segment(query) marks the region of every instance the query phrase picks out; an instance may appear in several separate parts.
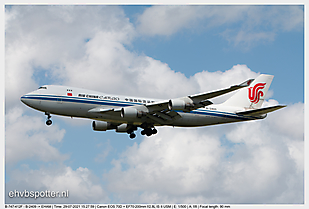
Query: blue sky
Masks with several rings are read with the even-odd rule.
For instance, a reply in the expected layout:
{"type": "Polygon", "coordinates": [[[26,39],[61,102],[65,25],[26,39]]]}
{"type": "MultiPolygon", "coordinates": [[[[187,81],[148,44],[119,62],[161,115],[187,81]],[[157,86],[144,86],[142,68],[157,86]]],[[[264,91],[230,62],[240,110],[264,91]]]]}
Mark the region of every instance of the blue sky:
{"type": "MultiPolygon", "coordinates": [[[[6,198],[7,203],[174,203],[303,203],[303,192],[304,150],[303,146],[304,100],[304,45],[303,6],[287,6],[53,6],[7,6],[5,13],[5,28],[6,32],[5,47],[5,96],[6,149],[5,194],[12,190],[70,190],[70,199],[37,199],[6,198]],[[46,127],[44,114],[24,106],[20,101],[20,96],[31,91],[44,84],[58,84],[80,87],[108,93],[159,98],[172,98],[225,87],[258,76],[259,72],[275,75],[266,104],[288,104],[287,108],[271,114],[263,121],[199,128],[159,128],[159,133],[149,138],[141,136],[138,130],[136,139],[132,140],[125,134],[119,134],[112,131],[92,132],[91,120],[73,119],[52,115],[53,127],[46,127]]],[[[228,96],[214,101],[222,103],[228,96]]]]}
{"type": "MultiPolygon", "coordinates": [[[[232,65],[244,64],[254,71],[262,73],[275,75],[276,82],[272,83],[272,88],[276,85],[286,86],[283,84],[288,76],[298,78],[293,87],[286,88],[282,91],[277,93],[276,97],[280,102],[287,103],[294,101],[303,101],[304,92],[298,90],[304,88],[303,76],[304,60],[304,41],[303,30],[292,31],[288,33],[275,34],[275,41],[262,41],[258,43],[252,43],[253,46],[234,46],[234,43],[230,43],[220,35],[227,28],[222,26],[217,28],[188,30],[183,29],[176,34],[166,37],[142,37],[138,38],[133,42],[135,47],[131,50],[141,53],[144,53],[152,57],[168,64],[171,69],[182,72],[189,77],[200,71],[224,71],[230,69],[232,65]],[[194,62],[194,68],[191,67],[194,62]],[[287,94],[292,96],[287,97],[287,94]]],[[[240,23],[232,27],[241,28],[240,23]]],[[[134,20],[134,13],[131,18],[134,20]]],[[[141,11],[137,8],[137,12],[141,11]]]]}

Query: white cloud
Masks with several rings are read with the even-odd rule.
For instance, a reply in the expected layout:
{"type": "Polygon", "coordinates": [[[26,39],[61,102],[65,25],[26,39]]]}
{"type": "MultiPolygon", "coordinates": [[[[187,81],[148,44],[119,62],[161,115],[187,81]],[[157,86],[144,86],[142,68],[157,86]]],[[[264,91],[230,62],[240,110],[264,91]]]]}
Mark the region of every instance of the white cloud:
{"type": "Polygon", "coordinates": [[[137,29],[142,33],[148,35],[169,35],[173,34],[177,32],[181,29],[185,27],[190,27],[190,24],[195,20],[200,18],[204,16],[203,11],[201,7],[191,6],[153,6],[144,10],[143,15],[138,16],[138,25],[137,29]]]}
{"type": "Polygon", "coordinates": [[[36,6],[30,7],[14,6],[7,12],[6,25],[6,91],[6,103],[7,107],[18,104],[20,96],[37,88],[38,76],[32,76],[44,72],[46,81],[99,90],[103,92],[128,94],[141,96],[160,97],[167,97],[166,89],[170,89],[170,95],[175,96],[181,92],[188,94],[194,91],[184,74],[172,71],[166,64],[144,55],[138,55],[126,49],[124,44],[130,44],[132,39],[135,35],[134,27],[124,15],[123,11],[114,6],[100,7],[79,7],[59,6],[54,7],[36,6]],[[186,84],[179,87],[178,83],[186,84]]]}
{"type": "Polygon", "coordinates": [[[254,44],[261,41],[261,42],[265,41],[270,42],[270,41],[274,41],[275,37],[276,34],[273,32],[263,32],[247,31],[246,29],[242,29],[238,31],[225,30],[225,31],[221,33],[222,37],[224,37],[229,43],[233,43],[234,46],[238,46],[239,45],[243,47],[247,50],[254,44]]]}
{"type": "Polygon", "coordinates": [[[226,24],[232,24],[242,20],[247,11],[250,7],[246,6],[198,6],[194,5],[184,6],[175,6],[153,6],[148,8],[138,17],[137,24],[137,30],[142,34],[151,36],[158,35],[164,35],[168,36],[176,33],[185,28],[193,30],[197,30],[196,27],[199,27],[203,29],[211,27],[215,27],[220,26],[226,24]]]}
{"type": "Polygon", "coordinates": [[[274,128],[278,130],[285,135],[295,139],[303,139],[304,135],[303,136],[304,124],[304,104],[302,103],[298,103],[294,104],[290,104],[285,108],[282,110],[282,114],[275,113],[275,114],[270,115],[269,120],[274,124],[274,128]],[[292,127],[294,128],[289,128],[292,127]]]}
{"type": "MultiPolygon", "coordinates": [[[[67,6],[47,7],[31,7],[13,6],[8,13],[6,28],[7,39],[6,54],[6,95],[10,95],[6,99],[7,107],[18,103],[21,95],[37,88],[37,77],[33,77],[33,73],[45,73],[47,81],[112,93],[120,93],[135,96],[146,96],[158,98],[167,98],[193,94],[197,92],[209,91],[218,88],[222,88],[242,81],[248,78],[254,78],[257,74],[253,72],[244,65],[234,66],[231,71],[210,73],[206,71],[198,73],[189,79],[182,73],[173,71],[168,65],[145,55],[139,55],[126,49],[125,45],[130,44],[136,33],[133,26],[119,8],[111,6],[104,7],[71,7],[67,6]],[[216,74],[217,83],[209,82],[216,74]],[[210,83],[215,84],[210,87],[210,83]]],[[[151,7],[144,12],[152,9],[156,10],[160,9],[169,15],[180,12],[184,10],[190,13],[203,14],[195,11],[206,8],[209,16],[213,16],[221,7],[176,6],[171,7],[151,7]],[[171,14],[164,10],[174,10],[171,14]]],[[[225,17],[223,22],[228,21],[235,21],[240,18],[232,12],[228,12],[229,18],[225,17]]],[[[215,23],[222,22],[220,18],[213,18],[215,23]]],[[[247,7],[235,7],[242,12],[247,7]]],[[[229,7],[222,7],[223,10],[229,7]]]]}
{"type": "Polygon", "coordinates": [[[168,195],[185,196],[189,193],[199,193],[202,189],[201,181],[208,183],[212,180],[211,176],[214,174],[213,170],[219,162],[219,157],[222,153],[218,136],[213,131],[201,133],[200,129],[159,128],[159,134],[143,141],[139,146],[136,144],[125,152],[123,158],[115,162],[115,168],[111,170],[108,175],[109,189],[121,195],[120,202],[130,202],[139,201],[136,199],[131,199],[131,195],[126,197],[127,194],[134,194],[143,191],[152,195],[155,193],[163,196],[168,195]],[[209,175],[206,179],[202,173],[209,171],[209,175]],[[129,168],[121,171],[123,169],[122,165],[129,168]],[[115,182],[119,177],[122,181],[115,182]]]}
{"type": "Polygon", "coordinates": [[[278,31],[289,31],[303,29],[303,7],[299,6],[207,6],[155,6],[145,9],[144,13],[139,16],[137,24],[137,28],[142,34],[151,36],[158,35],[163,35],[168,36],[176,33],[185,28],[190,28],[190,30],[200,30],[196,28],[201,28],[218,27],[225,26],[225,30],[222,30],[221,35],[235,46],[239,45],[247,48],[258,42],[265,41],[273,41],[278,31]],[[200,24],[194,24],[198,22],[200,24]]]}
{"type": "Polygon", "coordinates": [[[61,161],[66,160],[68,156],[60,154],[59,150],[52,145],[54,144],[61,143],[65,133],[65,129],[60,129],[56,124],[51,127],[46,127],[43,117],[36,117],[24,115],[22,110],[19,108],[13,108],[8,111],[6,115],[6,128],[5,132],[6,144],[5,142],[6,150],[6,164],[10,165],[19,161],[28,159],[37,160],[45,162],[52,161],[61,161]]]}
{"type": "Polygon", "coordinates": [[[6,47],[5,66],[5,92],[6,96],[5,100],[7,108],[20,101],[20,97],[28,91],[33,90],[37,88],[37,86],[32,78],[33,73],[33,69],[30,63],[33,58],[33,49],[31,46],[23,45],[17,43],[10,46],[11,47],[6,47]]]}
{"type": "MultiPolygon", "coordinates": [[[[6,87],[6,103],[8,107],[18,103],[21,95],[37,88],[38,82],[37,77],[33,77],[34,73],[44,72],[47,81],[94,89],[106,92],[115,93],[122,92],[126,94],[167,98],[172,97],[195,93],[196,89],[203,92],[207,84],[203,79],[207,79],[208,73],[204,72],[195,74],[194,78],[188,80],[182,73],[172,71],[166,64],[145,55],[139,55],[126,49],[125,45],[130,45],[136,34],[135,30],[120,8],[113,6],[80,6],[76,7],[66,6],[26,6],[12,6],[6,13],[6,69],[5,73],[6,87]],[[169,89],[168,96],[165,90],[169,89]],[[120,86],[128,86],[124,89],[120,86]]],[[[145,10],[139,19],[142,23],[137,28],[142,28],[148,26],[157,25],[158,29],[153,26],[153,31],[161,31],[160,24],[164,24],[163,28],[176,32],[185,25],[190,25],[195,19],[206,18],[209,26],[229,24],[247,20],[238,32],[230,31],[235,34],[231,36],[229,31],[225,31],[226,38],[238,43],[243,42],[247,39],[267,38],[263,34],[269,31],[252,32],[252,28],[261,27],[267,19],[273,27],[284,28],[291,30],[302,24],[302,8],[297,6],[287,7],[214,6],[154,6],[145,10]],[[291,18],[282,19],[281,10],[285,17],[291,14],[291,18]],[[289,26],[285,28],[286,19],[289,19],[289,26]],[[157,14],[161,15],[152,15],[150,19],[148,14],[157,14]],[[251,37],[248,33],[254,33],[251,37]],[[157,22],[152,24],[151,20],[157,22]],[[247,14],[249,18],[244,18],[247,14]]],[[[252,77],[257,74],[248,71],[246,75],[252,77]]],[[[219,79],[221,73],[216,73],[219,79]]],[[[172,33],[164,29],[165,33],[172,33]]],[[[235,78],[235,83],[240,79],[235,78]]]]}
{"type": "MultiPolygon", "coordinates": [[[[205,71],[199,72],[194,75],[191,79],[198,84],[198,92],[205,92],[219,89],[228,87],[232,85],[239,84],[244,81],[250,78],[254,78],[258,77],[259,74],[252,71],[245,65],[239,65],[239,64],[234,66],[230,69],[222,72],[222,71],[211,72],[205,71]]],[[[212,100],[218,103],[219,103],[223,102],[229,98],[230,98],[232,94],[228,94],[214,99],[212,100]]]]}
{"type": "Polygon", "coordinates": [[[106,193],[102,188],[98,179],[93,175],[89,169],[80,167],[74,170],[70,167],[62,166],[53,166],[46,168],[41,168],[38,170],[29,169],[25,164],[21,170],[13,170],[10,176],[10,180],[6,188],[7,192],[16,190],[22,192],[25,190],[29,191],[51,191],[58,192],[69,191],[69,198],[40,198],[36,199],[32,198],[10,198],[6,195],[6,203],[77,203],[105,203],[110,201],[106,193]]]}
{"type": "Polygon", "coordinates": [[[90,88],[109,93],[118,93],[135,96],[144,96],[158,98],[165,98],[169,96],[175,97],[176,95],[187,94],[194,91],[190,82],[182,73],[172,71],[166,64],[152,58],[143,55],[139,56],[132,53],[127,50],[121,45],[111,45],[100,42],[104,39],[112,43],[114,39],[109,39],[102,35],[89,42],[89,48],[87,56],[82,60],[69,64],[66,69],[67,73],[68,73],[67,80],[68,85],[74,86],[78,85],[86,88],[90,88]],[[184,85],[180,86],[176,84],[183,83],[184,85]],[[91,48],[91,46],[96,46],[96,48],[91,48]],[[165,90],[169,88],[169,92],[165,90]]]}
{"type": "Polygon", "coordinates": [[[119,202],[140,202],[163,203],[193,203],[239,203],[303,203],[303,162],[303,129],[293,129],[300,124],[304,124],[302,120],[293,125],[288,121],[280,119],[287,116],[293,117],[288,113],[295,111],[294,114],[301,116],[303,112],[298,103],[287,107],[286,111],[280,110],[262,121],[256,121],[223,126],[208,127],[196,129],[160,128],[159,134],[143,141],[139,146],[136,144],[127,150],[120,159],[114,161],[114,168],[105,176],[109,184],[109,189],[118,195],[119,202]],[[286,132],[282,132],[282,128],[287,128],[286,132]],[[280,122],[274,123],[278,118],[280,122]]]}
{"type": "MultiPolygon", "coordinates": [[[[67,85],[72,86],[77,86],[90,89],[94,89],[102,92],[119,93],[126,95],[151,97],[156,98],[172,98],[208,91],[214,90],[218,88],[222,88],[242,82],[249,78],[254,78],[259,75],[253,72],[245,65],[236,65],[231,69],[224,72],[213,72],[204,71],[196,74],[188,79],[183,73],[173,71],[168,65],[145,55],[138,55],[127,50],[124,46],[114,39],[114,35],[103,33],[98,33],[92,40],[87,43],[87,49],[84,58],[67,64],[65,69],[61,69],[62,75],[67,85]],[[214,79],[218,82],[213,82],[214,79]]],[[[222,98],[226,99],[229,96],[220,98],[218,101],[223,102],[222,98]]]]}
{"type": "Polygon", "coordinates": [[[6,32],[5,66],[6,96],[6,105],[9,106],[16,104],[22,94],[35,90],[38,86],[38,82],[37,77],[32,77],[36,73],[45,72],[48,82],[62,83],[62,74],[69,76],[65,71],[67,63],[82,59],[85,55],[87,41],[93,38],[102,31],[109,31],[114,40],[120,42],[117,44],[128,44],[134,35],[133,27],[125,17],[123,11],[119,8],[115,6],[13,6],[6,9],[6,24],[5,28],[6,32]]]}

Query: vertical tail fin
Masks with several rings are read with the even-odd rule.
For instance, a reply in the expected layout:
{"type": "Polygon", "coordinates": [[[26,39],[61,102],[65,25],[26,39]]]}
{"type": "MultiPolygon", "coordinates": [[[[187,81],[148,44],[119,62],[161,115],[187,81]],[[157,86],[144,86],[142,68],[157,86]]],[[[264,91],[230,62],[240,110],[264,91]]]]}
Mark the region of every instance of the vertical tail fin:
{"type": "Polygon", "coordinates": [[[227,106],[235,106],[239,107],[256,109],[261,107],[274,76],[272,75],[268,75],[262,74],[256,78],[249,86],[240,90],[230,98],[226,101],[223,104],[227,106]]]}

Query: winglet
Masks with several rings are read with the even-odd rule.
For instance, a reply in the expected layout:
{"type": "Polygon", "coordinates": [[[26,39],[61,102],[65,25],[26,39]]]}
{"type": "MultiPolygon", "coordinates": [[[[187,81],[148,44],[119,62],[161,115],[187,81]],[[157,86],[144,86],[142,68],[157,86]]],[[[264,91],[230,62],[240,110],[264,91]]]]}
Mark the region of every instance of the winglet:
{"type": "Polygon", "coordinates": [[[250,79],[246,81],[238,85],[238,86],[245,87],[250,86],[250,84],[256,79],[250,79]]]}

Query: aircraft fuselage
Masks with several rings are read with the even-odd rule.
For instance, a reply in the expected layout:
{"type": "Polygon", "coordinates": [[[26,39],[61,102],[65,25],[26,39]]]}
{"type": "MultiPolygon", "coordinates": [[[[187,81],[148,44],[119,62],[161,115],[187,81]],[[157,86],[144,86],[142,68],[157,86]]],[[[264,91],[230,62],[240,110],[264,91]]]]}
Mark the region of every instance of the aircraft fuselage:
{"type": "Polygon", "coordinates": [[[237,111],[242,110],[234,107],[224,107],[221,105],[211,105],[187,112],[177,111],[179,115],[176,119],[169,121],[155,123],[147,117],[133,118],[122,118],[120,112],[93,113],[88,111],[99,106],[103,109],[119,109],[125,107],[140,105],[144,105],[163,100],[135,97],[131,97],[112,95],[94,91],[64,86],[46,85],[37,90],[27,94],[21,97],[21,101],[30,107],[43,112],[47,112],[51,114],[75,117],[86,118],[114,123],[126,123],[136,125],[140,125],[143,123],[154,123],[155,126],[164,125],[188,127],[205,126],[217,124],[236,122],[259,119],[264,117],[240,116],[234,113],[237,111]]]}

